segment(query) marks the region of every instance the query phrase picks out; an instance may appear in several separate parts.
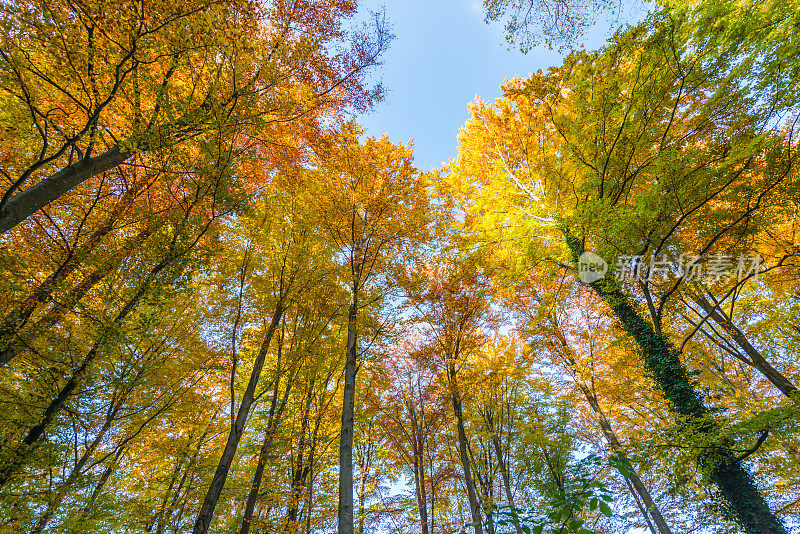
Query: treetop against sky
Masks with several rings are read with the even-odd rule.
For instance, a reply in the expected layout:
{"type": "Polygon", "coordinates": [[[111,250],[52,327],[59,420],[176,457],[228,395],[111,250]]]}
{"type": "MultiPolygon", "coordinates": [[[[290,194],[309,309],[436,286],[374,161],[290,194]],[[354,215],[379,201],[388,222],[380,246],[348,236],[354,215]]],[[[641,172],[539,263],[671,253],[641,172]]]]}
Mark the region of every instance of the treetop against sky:
{"type": "MultiPolygon", "coordinates": [[[[415,139],[415,161],[421,169],[435,168],[455,155],[457,133],[467,118],[466,106],[477,97],[490,100],[500,95],[499,85],[506,77],[523,76],[561,63],[566,54],[543,44],[525,54],[505,42],[502,25],[486,25],[484,8],[478,0],[409,1],[388,3],[370,0],[361,4],[361,10],[377,10],[384,7],[396,38],[387,53],[379,74],[387,89],[386,99],[360,118],[362,122],[374,134],[389,132],[394,139],[415,139]]],[[[589,48],[601,46],[613,32],[612,26],[603,19],[589,29],[579,42],[589,48]]],[[[633,3],[627,5],[619,20],[635,22],[645,16],[644,5],[633,3]]],[[[603,16],[612,20],[616,18],[610,13],[603,16]]]]}

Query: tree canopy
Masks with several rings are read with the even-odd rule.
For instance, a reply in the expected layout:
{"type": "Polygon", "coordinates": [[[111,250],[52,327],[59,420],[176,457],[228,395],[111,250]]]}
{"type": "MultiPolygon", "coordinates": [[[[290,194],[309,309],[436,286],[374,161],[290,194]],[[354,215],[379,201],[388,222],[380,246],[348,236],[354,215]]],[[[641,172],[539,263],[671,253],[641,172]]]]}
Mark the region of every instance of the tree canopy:
{"type": "MultiPolygon", "coordinates": [[[[458,136],[457,156],[431,172],[415,168],[413,141],[370,136],[355,116],[383,98],[372,76],[393,37],[383,13],[357,24],[354,1],[3,2],[0,12],[0,375],[0,533],[237,533],[609,534],[619,532],[784,534],[800,528],[800,242],[798,6],[793,2],[660,1],[643,22],[622,28],[599,50],[576,49],[547,71],[508,78],[495,100],[476,99],[458,136]]],[[[485,1],[487,22],[505,21],[509,43],[527,50],[541,40],[568,48],[598,12],[619,8],[610,2],[485,1]]]]}

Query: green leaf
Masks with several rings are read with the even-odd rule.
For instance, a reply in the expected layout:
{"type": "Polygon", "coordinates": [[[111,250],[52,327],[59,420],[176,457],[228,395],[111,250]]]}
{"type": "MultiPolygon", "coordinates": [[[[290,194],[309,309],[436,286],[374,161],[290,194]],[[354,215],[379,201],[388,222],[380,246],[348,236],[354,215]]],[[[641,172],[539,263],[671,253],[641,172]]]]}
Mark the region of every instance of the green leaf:
{"type": "Polygon", "coordinates": [[[607,517],[611,517],[612,516],[612,512],[610,507],[606,503],[601,501],[599,504],[600,511],[607,517]]]}

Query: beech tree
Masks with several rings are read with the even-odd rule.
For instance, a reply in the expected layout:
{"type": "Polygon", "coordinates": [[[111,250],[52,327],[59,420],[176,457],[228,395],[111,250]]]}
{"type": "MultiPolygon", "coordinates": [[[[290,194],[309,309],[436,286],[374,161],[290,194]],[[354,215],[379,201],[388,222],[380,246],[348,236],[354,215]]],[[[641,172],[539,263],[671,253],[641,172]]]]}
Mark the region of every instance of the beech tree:
{"type": "MultiPolygon", "coordinates": [[[[285,315],[305,292],[316,285],[319,276],[325,274],[327,257],[319,245],[315,246],[308,217],[308,206],[301,197],[289,198],[284,191],[277,189],[265,194],[261,213],[256,213],[251,232],[246,238],[253,246],[244,250],[239,270],[240,274],[239,291],[231,332],[230,413],[230,431],[218,465],[196,520],[193,531],[198,534],[207,532],[253,406],[260,394],[258,390],[274,337],[279,336],[275,362],[267,388],[273,391],[269,434],[279,422],[286,400],[277,398],[288,395],[298,370],[297,360],[287,362],[283,358],[282,327],[285,315]],[[243,346],[236,341],[240,324],[244,320],[251,324],[260,322],[258,338],[250,340],[253,345],[250,349],[255,353],[245,389],[237,403],[234,384],[243,346]],[[255,315],[243,316],[244,285],[255,286],[255,315]],[[257,267],[251,266],[249,261],[255,256],[262,260],[257,267]]],[[[297,351],[286,350],[286,356],[297,358],[297,351]]],[[[268,449],[271,442],[268,435],[263,445],[268,449]]],[[[245,517],[245,532],[251,518],[245,517]]]]}
{"type": "Polygon", "coordinates": [[[135,1],[121,3],[19,2],[3,5],[2,78],[3,124],[8,151],[3,159],[4,191],[0,203],[0,230],[3,234],[52,202],[94,176],[137,158],[145,165],[156,164],[171,147],[210,132],[256,125],[279,139],[289,130],[302,134],[308,119],[347,105],[368,106],[381,92],[364,86],[364,73],[377,63],[390,38],[378,16],[374,32],[356,32],[353,47],[335,54],[330,45],[347,39],[341,20],[354,14],[353,4],[336,1],[264,4],[247,0],[235,2],[143,3],[135,1]]]}
{"type": "MultiPolygon", "coordinates": [[[[470,216],[491,234],[502,235],[504,226],[514,224],[518,235],[543,242],[541,258],[548,257],[550,242],[562,243],[559,253],[575,266],[589,246],[612,259],[624,251],[658,255],[673,251],[681,244],[696,243],[700,254],[736,246],[752,231],[751,220],[774,201],[794,171],[794,149],[791,132],[769,131],[771,125],[749,108],[745,84],[736,72],[710,69],[686,50],[681,25],[657,16],[644,25],[619,35],[611,46],[601,52],[572,54],[563,67],[509,84],[505,97],[492,106],[477,102],[472,109],[473,118],[462,136],[460,159],[453,167],[454,190],[459,194],[477,192],[470,216]],[[754,201],[741,203],[740,187],[747,187],[754,201]],[[513,219],[519,215],[526,219],[522,226],[513,219]],[[682,240],[688,231],[693,233],[692,240],[682,240]],[[699,224],[703,216],[714,224],[699,224]],[[482,189],[469,189],[480,182],[482,189]]],[[[676,280],[654,301],[645,287],[642,300],[651,322],[620,283],[608,276],[587,282],[606,303],[626,332],[637,342],[647,369],[662,391],[679,420],[685,420],[697,433],[712,436],[719,428],[698,395],[661,318],[661,311],[683,279],[676,280]]],[[[732,517],[749,532],[786,532],[724,439],[697,456],[698,466],[724,497],[732,517]]]]}
{"type": "Polygon", "coordinates": [[[478,499],[477,486],[469,454],[464,412],[464,399],[465,391],[459,371],[465,355],[480,345],[483,334],[480,327],[490,322],[489,305],[491,297],[486,276],[473,258],[451,257],[441,261],[421,265],[417,275],[420,279],[418,289],[411,296],[411,302],[429,333],[430,350],[444,362],[448,392],[455,422],[458,453],[467,494],[472,527],[476,534],[483,533],[482,506],[478,499]]]}
{"type": "Polygon", "coordinates": [[[362,130],[353,123],[345,123],[332,137],[330,143],[317,152],[318,169],[305,175],[306,182],[315,185],[323,227],[332,243],[338,248],[338,256],[343,268],[342,279],[349,291],[346,356],[340,443],[338,530],[339,534],[353,534],[354,528],[352,444],[355,400],[356,375],[363,349],[359,350],[359,311],[372,303],[361,301],[372,285],[378,296],[385,291],[378,285],[391,277],[392,256],[402,254],[404,249],[422,237],[426,228],[427,194],[423,177],[412,167],[410,147],[392,144],[386,135],[379,139],[369,138],[361,142],[362,130]]]}

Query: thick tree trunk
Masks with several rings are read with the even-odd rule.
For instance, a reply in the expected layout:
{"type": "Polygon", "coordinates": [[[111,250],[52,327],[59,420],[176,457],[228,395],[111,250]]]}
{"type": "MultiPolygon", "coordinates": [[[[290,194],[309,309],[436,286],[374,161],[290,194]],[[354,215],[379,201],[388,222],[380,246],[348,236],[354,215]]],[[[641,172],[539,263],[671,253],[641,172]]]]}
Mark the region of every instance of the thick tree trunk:
{"type": "Polygon", "coordinates": [[[346,351],[345,377],[341,423],[341,429],[339,453],[339,483],[338,520],[338,534],[354,534],[353,470],[353,461],[352,457],[355,395],[355,384],[357,368],[357,326],[358,298],[357,281],[352,290],[348,318],[348,335],[346,351]]]}
{"type": "Polygon", "coordinates": [[[450,383],[453,410],[456,420],[457,426],[459,457],[463,470],[467,491],[471,517],[475,534],[483,534],[482,520],[480,504],[477,499],[475,484],[472,474],[468,452],[467,437],[465,431],[460,390],[457,381],[455,362],[455,358],[448,360],[448,372],[450,383]]]}
{"type": "Polygon", "coordinates": [[[700,294],[695,294],[694,300],[731,338],[747,355],[750,359],[741,359],[746,363],[759,371],[779,390],[788,398],[795,397],[800,403],[800,398],[796,397],[798,390],[792,382],[766,361],[761,354],[749,341],[743,333],[731,320],[725,312],[715,306],[700,294]]]}
{"type": "Polygon", "coordinates": [[[126,161],[134,153],[123,150],[120,146],[116,145],[104,153],[90,158],[85,158],[74,164],[66,167],[39,182],[33,186],[12,196],[8,201],[0,215],[0,234],[4,233],[23,221],[40,209],[76,187],[91,177],[114,168],[126,161]]]}
{"type": "MultiPolygon", "coordinates": [[[[664,394],[673,412],[694,426],[695,431],[713,436],[718,427],[690,382],[687,370],[680,360],[678,352],[666,339],[640,316],[614,281],[603,278],[589,285],[612,310],[625,331],[631,335],[640,347],[646,369],[664,394]]],[[[740,524],[748,534],[789,534],[768,506],[749,475],[743,468],[731,450],[723,446],[708,449],[698,456],[698,467],[711,483],[715,484],[732,518],[740,524]]],[[[576,263],[583,252],[583,243],[565,230],[566,240],[576,263]]]]}
{"type": "Polygon", "coordinates": [[[267,329],[258,354],[254,361],[248,384],[239,406],[235,420],[231,426],[226,444],[203,503],[196,519],[193,529],[193,534],[206,534],[210,526],[214,511],[222,491],[239,442],[242,436],[251,407],[255,400],[255,390],[260,378],[265,362],[271,340],[280,322],[284,311],[283,302],[279,300],[275,308],[271,322],[267,329]]]}

